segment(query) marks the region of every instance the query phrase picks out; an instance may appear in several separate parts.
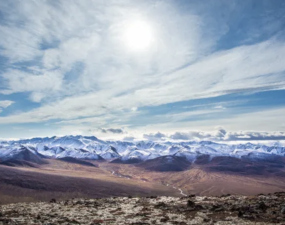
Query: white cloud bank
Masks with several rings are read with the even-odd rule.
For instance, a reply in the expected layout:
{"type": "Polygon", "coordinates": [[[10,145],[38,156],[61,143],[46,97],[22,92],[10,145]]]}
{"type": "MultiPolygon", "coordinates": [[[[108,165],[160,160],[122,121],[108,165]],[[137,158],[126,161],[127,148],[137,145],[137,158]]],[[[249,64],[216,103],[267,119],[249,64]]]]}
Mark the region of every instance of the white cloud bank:
{"type": "Polygon", "coordinates": [[[172,134],[166,134],[158,132],[156,133],[144,134],[143,137],[148,140],[153,141],[171,140],[184,141],[208,141],[206,140],[213,141],[255,141],[274,140],[278,141],[279,140],[285,140],[285,132],[258,132],[246,131],[232,132],[228,132],[224,129],[220,129],[212,132],[192,131],[184,132],[176,132],[172,134]]]}

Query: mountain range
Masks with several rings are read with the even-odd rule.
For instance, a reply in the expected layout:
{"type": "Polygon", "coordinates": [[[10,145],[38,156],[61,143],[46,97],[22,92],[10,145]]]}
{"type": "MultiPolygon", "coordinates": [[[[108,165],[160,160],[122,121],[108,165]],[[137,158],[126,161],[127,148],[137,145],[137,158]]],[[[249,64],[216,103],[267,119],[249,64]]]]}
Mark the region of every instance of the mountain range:
{"type": "Polygon", "coordinates": [[[281,191],[285,190],[285,148],[283,142],[241,143],[235,143],[231,142],[223,143],[208,141],[151,141],[147,140],[131,141],[109,141],[101,140],[93,136],[66,136],[62,137],[51,137],[0,141],[0,204],[24,201],[47,201],[52,198],[67,199],[73,197],[85,197],[92,198],[96,197],[125,196],[131,195],[140,196],[160,195],[175,196],[183,196],[192,194],[214,196],[228,194],[237,194],[248,195],[281,191]]]}
{"type": "Polygon", "coordinates": [[[136,164],[150,170],[165,171],[181,171],[187,169],[192,163],[199,164],[211,164],[211,169],[218,170],[227,170],[231,171],[249,169],[253,162],[256,169],[256,173],[261,170],[256,165],[257,162],[264,162],[275,165],[273,167],[283,167],[285,160],[285,147],[279,142],[269,145],[248,143],[240,144],[218,143],[210,141],[206,141],[170,142],[171,141],[159,142],[142,140],[138,141],[107,141],[101,140],[93,136],[79,136],[47,137],[8,141],[0,141],[0,163],[6,165],[16,165],[35,166],[35,164],[43,164],[48,162],[44,159],[52,159],[67,160],[70,162],[81,162],[87,164],[81,160],[95,160],[106,161],[110,163],[136,164]]]}
{"type": "Polygon", "coordinates": [[[209,141],[170,142],[138,141],[131,142],[127,141],[104,141],[92,136],[77,136],[51,137],[27,139],[14,141],[0,141],[0,159],[2,163],[12,160],[22,160],[31,161],[37,163],[44,163],[39,159],[48,158],[54,158],[59,159],[67,157],[79,159],[98,160],[105,160],[110,162],[133,163],[141,162],[155,159],[160,157],[171,156],[182,158],[192,163],[198,161],[203,156],[207,155],[209,161],[216,157],[228,157],[240,159],[247,159],[252,161],[263,160],[276,160],[281,157],[285,157],[285,147],[281,144],[277,142],[271,145],[247,143],[243,144],[233,144],[217,143],[209,141]]]}

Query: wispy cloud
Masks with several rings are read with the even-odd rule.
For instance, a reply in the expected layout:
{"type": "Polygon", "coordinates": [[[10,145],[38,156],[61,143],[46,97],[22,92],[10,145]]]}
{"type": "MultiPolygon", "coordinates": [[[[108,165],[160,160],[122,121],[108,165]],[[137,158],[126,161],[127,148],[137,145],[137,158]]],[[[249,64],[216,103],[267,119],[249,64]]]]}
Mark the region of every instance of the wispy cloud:
{"type": "MultiPolygon", "coordinates": [[[[0,124],[40,123],[44,121],[55,121],[55,125],[65,130],[78,126],[87,127],[93,125],[108,129],[108,123],[112,122],[112,127],[135,126],[129,122],[140,113],[140,107],[155,106],[193,99],[207,98],[232,93],[285,89],[285,66],[284,62],[285,42],[281,37],[282,31],[278,32],[279,22],[273,28],[272,6],[266,14],[267,18],[262,19],[263,11],[255,15],[260,21],[251,20],[250,12],[246,12],[250,21],[264,25],[263,36],[258,29],[245,27],[247,34],[253,34],[249,37],[234,37],[230,46],[228,38],[233,34],[235,12],[241,10],[237,2],[226,3],[222,1],[215,5],[190,2],[184,6],[190,9],[185,11],[183,5],[174,1],[103,1],[99,0],[83,1],[0,1],[1,13],[0,32],[1,36],[0,43],[1,50],[0,55],[6,60],[0,74],[2,95],[21,94],[28,95],[31,102],[38,102],[40,106],[24,112],[18,110],[0,118],[0,124]],[[123,39],[123,29],[134,20],[144,20],[151,26],[153,33],[153,42],[150,48],[140,52],[135,52],[128,49],[123,39]],[[221,40],[227,40],[227,46],[221,46],[221,40]]],[[[194,110],[177,114],[168,114],[163,117],[176,124],[198,115],[202,117],[228,109],[225,104],[215,104],[214,108],[194,110]]],[[[153,124],[164,123],[158,119],[153,124]]],[[[246,8],[244,2],[241,7],[246,8]]]]}
{"type": "Polygon", "coordinates": [[[146,87],[139,87],[135,92],[128,92],[123,95],[118,95],[118,90],[111,90],[104,88],[89,94],[78,97],[69,97],[54,103],[45,105],[40,108],[30,112],[18,115],[18,120],[13,116],[14,120],[19,121],[22,117],[30,122],[51,119],[62,119],[67,117],[72,118],[83,116],[90,116],[104,113],[107,111],[116,111],[151,105],[156,105],[202,97],[208,97],[220,95],[227,93],[240,92],[243,90],[270,89],[285,88],[285,82],[282,75],[285,68],[281,55],[285,52],[285,44],[274,41],[270,41],[252,46],[246,46],[226,51],[213,54],[202,61],[186,68],[181,71],[177,71],[175,75],[169,75],[165,76],[161,83],[156,81],[146,87]]]}
{"type": "MultiPolygon", "coordinates": [[[[164,115],[160,115],[161,119],[154,123],[150,123],[140,124],[138,129],[150,132],[163,131],[170,133],[174,133],[175,131],[184,132],[191,130],[202,131],[213,130],[214,127],[218,127],[222,126],[229,131],[268,131],[272,132],[279,131],[283,131],[285,128],[284,115],[285,111],[285,107],[282,107],[274,109],[265,109],[258,111],[242,113],[231,113],[224,116],[218,113],[217,116],[200,119],[177,121],[174,123],[170,120],[163,120],[164,115]]],[[[177,118],[179,118],[179,114],[177,112],[177,118]]]]}
{"type": "Polygon", "coordinates": [[[7,100],[2,100],[4,101],[0,101],[0,113],[1,113],[3,109],[8,107],[14,103],[13,101],[7,100]]]}
{"type": "Polygon", "coordinates": [[[0,106],[1,108],[5,108],[9,106],[14,103],[13,101],[5,100],[4,101],[0,101],[0,106]]]}

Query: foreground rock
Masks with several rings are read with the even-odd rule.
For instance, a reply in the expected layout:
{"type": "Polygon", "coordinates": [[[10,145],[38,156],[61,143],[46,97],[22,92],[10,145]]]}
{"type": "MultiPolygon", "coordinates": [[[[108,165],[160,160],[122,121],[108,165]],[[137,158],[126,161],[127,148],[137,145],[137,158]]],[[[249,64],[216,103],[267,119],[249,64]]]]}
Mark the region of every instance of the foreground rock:
{"type": "Polygon", "coordinates": [[[269,195],[249,196],[232,196],[212,197],[190,196],[180,198],[170,197],[157,197],[153,196],[148,198],[128,197],[97,199],[75,199],[57,202],[54,198],[48,203],[44,202],[34,203],[21,203],[5,205],[0,206],[0,224],[47,224],[112,224],[176,224],[180,225],[191,224],[285,224],[285,192],[269,195]]]}

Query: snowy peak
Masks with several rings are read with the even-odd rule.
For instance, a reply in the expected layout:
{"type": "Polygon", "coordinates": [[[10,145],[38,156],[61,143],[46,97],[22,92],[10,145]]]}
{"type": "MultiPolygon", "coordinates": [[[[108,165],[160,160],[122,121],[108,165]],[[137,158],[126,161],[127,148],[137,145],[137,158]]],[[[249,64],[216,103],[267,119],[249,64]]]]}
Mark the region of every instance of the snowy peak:
{"type": "Polygon", "coordinates": [[[6,150],[6,152],[4,151],[6,154],[1,156],[0,159],[1,164],[12,166],[19,165],[23,166],[25,165],[32,166],[35,164],[43,164],[48,163],[44,160],[44,156],[40,154],[34,149],[32,147],[20,146],[17,148],[15,148],[6,150]]]}
{"type": "Polygon", "coordinates": [[[276,160],[281,157],[285,157],[285,147],[278,143],[274,143],[270,145],[249,143],[241,144],[233,144],[217,143],[209,141],[195,142],[197,141],[179,142],[174,142],[136,141],[132,142],[128,141],[104,141],[92,136],[84,136],[78,135],[76,136],[51,137],[39,138],[35,138],[16,141],[0,141],[0,160],[3,161],[21,157],[18,155],[27,155],[32,154],[39,157],[58,158],[64,158],[69,157],[79,159],[104,160],[113,161],[117,159],[118,162],[142,162],[166,156],[173,156],[185,159],[189,162],[200,162],[202,158],[206,155],[211,159],[218,156],[240,158],[251,160],[276,160]]]}

